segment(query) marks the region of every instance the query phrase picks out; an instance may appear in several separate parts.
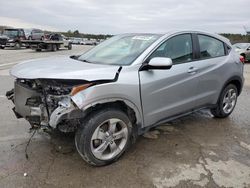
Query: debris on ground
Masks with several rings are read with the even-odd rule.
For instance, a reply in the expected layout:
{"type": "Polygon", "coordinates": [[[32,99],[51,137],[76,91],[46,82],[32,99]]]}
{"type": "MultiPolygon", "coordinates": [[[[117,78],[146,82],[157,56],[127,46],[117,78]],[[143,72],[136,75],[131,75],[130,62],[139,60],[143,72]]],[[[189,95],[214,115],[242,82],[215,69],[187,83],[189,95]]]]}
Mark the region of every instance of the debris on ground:
{"type": "Polygon", "coordinates": [[[167,125],[169,124],[163,124],[165,125],[161,125],[155,128],[157,129],[157,130],[165,132],[174,132],[176,129],[172,126],[167,125]]]}
{"type": "Polygon", "coordinates": [[[154,131],[150,131],[144,134],[143,135],[144,138],[153,139],[157,139],[159,134],[161,133],[157,130],[152,130],[154,131]]]}
{"type": "Polygon", "coordinates": [[[68,154],[74,152],[74,148],[73,145],[69,145],[59,146],[54,145],[56,146],[54,147],[56,152],[63,154],[68,154]]]}
{"type": "Polygon", "coordinates": [[[27,175],[27,173],[24,173],[24,177],[28,176],[27,175]]]}
{"type": "Polygon", "coordinates": [[[247,144],[241,141],[240,144],[240,146],[250,151],[250,145],[247,144]]]}

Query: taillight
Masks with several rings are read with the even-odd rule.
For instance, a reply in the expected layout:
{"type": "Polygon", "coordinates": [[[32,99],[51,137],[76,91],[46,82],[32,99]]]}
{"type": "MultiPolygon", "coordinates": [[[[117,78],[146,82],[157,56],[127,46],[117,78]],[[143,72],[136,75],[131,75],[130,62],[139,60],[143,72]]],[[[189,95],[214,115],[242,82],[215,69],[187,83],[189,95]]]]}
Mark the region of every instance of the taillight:
{"type": "Polygon", "coordinates": [[[240,56],[240,60],[243,64],[245,61],[245,60],[244,56],[240,56]]]}

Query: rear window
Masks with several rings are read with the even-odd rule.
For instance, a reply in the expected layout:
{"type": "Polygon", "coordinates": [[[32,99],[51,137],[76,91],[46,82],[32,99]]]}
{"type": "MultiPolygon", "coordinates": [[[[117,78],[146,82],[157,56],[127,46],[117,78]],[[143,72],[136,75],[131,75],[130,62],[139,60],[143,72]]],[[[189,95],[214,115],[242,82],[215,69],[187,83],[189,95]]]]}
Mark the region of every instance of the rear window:
{"type": "Polygon", "coordinates": [[[200,47],[200,58],[203,59],[218,57],[226,55],[225,49],[224,47],[224,43],[221,41],[212,37],[211,37],[204,35],[198,35],[198,39],[200,47]]]}

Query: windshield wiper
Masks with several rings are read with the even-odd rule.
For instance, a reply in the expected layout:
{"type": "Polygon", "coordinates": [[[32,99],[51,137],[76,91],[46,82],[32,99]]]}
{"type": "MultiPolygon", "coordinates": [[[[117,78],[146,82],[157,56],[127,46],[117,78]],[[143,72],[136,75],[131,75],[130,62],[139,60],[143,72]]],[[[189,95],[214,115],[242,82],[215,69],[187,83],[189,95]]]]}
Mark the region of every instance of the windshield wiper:
{"type": "Polygon", "coordinates": [[[81,56],[77,55],[71,55],[70,58],[75,59],[77,59],[81,56]]]}
{"type": "Polygon", "coordinates": [[[92,62],[91,62],[85,59],[79,59],[80,55],[71,55],[70,58],[80,61],[88,63],[94,63],[92,62]]]}
{"type": "Polygon", "coordinates": [[[85,59],[77,59],[80,61],[88,63],[93,63],[85,59]]]}

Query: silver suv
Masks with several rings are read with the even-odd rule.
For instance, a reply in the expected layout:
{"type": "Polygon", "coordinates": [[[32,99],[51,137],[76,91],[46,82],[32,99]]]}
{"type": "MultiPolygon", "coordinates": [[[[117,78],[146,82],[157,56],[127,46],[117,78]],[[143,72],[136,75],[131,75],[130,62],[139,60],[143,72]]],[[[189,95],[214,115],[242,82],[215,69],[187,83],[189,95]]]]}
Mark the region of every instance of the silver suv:
{"type": "Polygon", "coordinates": [[[233,50],[229,40],[218,35],[195,31],[184,31],[182,32],[170,32],[164,35],[158,34],[126,34],[115,36],[80,56],[62,57],[30,61],[15,66],[10,73],[16,78],[13,90],[6,93],[7,97],[13,101],[15,105],[14,112],[18,118],[22,117],[29,121],[32,127],[45,127],[57,129],[63,132],[75,132],[75,143],[77,150],[84,160],[92,165],[99,166],[111,163],[118,159],[135,140],[137,136],[160,124],[191,113],[204,108],[209,108],[214,116],[218,118],[225,118],[231,114],[235,106],[243,85],[243,65],[238,54],[233,50]]]}

